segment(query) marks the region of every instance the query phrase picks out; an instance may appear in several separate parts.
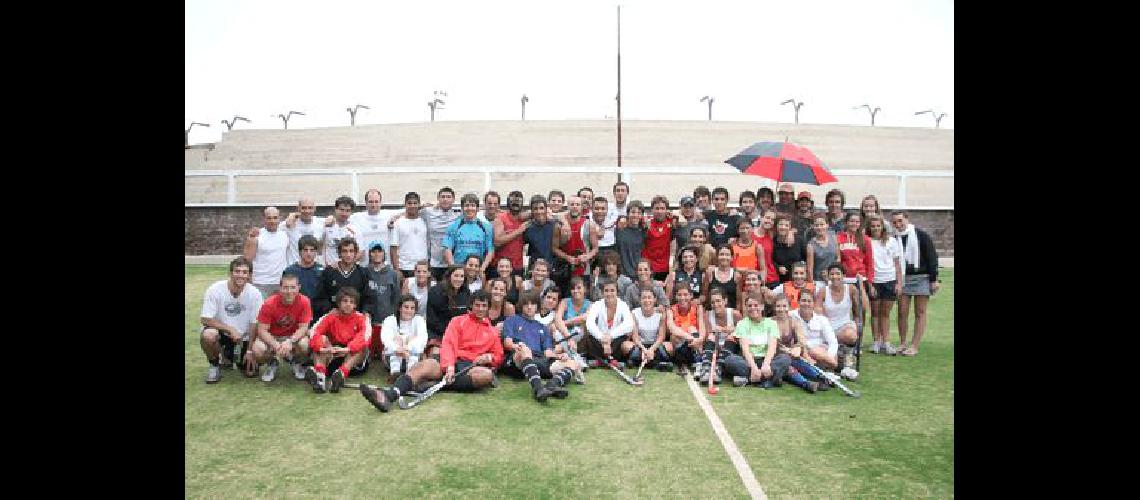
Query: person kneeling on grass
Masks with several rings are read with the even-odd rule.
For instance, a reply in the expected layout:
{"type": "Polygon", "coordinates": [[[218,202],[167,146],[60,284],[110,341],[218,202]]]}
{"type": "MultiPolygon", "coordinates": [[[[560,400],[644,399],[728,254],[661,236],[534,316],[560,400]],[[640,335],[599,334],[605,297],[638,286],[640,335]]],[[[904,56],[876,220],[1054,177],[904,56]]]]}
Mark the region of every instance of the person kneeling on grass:
{"type": "Polygon", "coordinates": [[[806,346],[803,322],[794,318],[789,315],[789,300],[785,294],[777,294],[773,306],[775,314],[772,318],[778,329],[778,337],[777,352],[790,358],[790,366],[783,378],[810,393],[814,393],[818,390],[826,390],[831,387],[826,380],[813,375],[817,380],[808,380],[804,374],[819,373],[805,366],[808,362],[809,357],[806,346]]]}
{"type": "Polygon", "coordinates": [[[257,337],[252,346],[254,356],[259,364],[269,364],[260,380],[271,383],[275,378],[279,358],[290,362],[296,379],[302,381],[305,377],[305,370],[301,363],[309,351],[308,333],[312,315],[310,300],[300,293],[299,278],[295,275],[286,273],[280,278],[278,292],[270,296],[263,304],[257,316],[257,337]]]}
{"type": "Polygon", "coordinates": [[[382,412],[387,412],[395,400],[424,383],[433,383],[443,379],[448,383],[444,388],[464,392],[470,392],[492,385],[494,378],[494,370],[500,366],[504,356],[502,344],[498,331],[487,319],[489,294],[481,289],[471,295],[470,312],[453,318],[448,324],[443,336],[438,356],[430,356],[417,364],[405,374],[398,377],[392,387],[384,388],[360,384],[361,396],[382,412]],[[473,365],[477,365],[459,377],[455,374],[473,365]]]}
{"type": "Polygon", "coordinates": [[[579,352],[594,360],[594,367],[601,367],[603,362],[619,370],[623,368],[616,357],[627,354],[634,346],[628,337],[634,326],[632,314],[627,304],[617,298],[617,283],[603,277],[602,289],[603,299],[592,304],[588,310],[585,325],[589,335],[585,335],[579,342],[579,352]]]}
{"type": "MultiPolygon", "coordinates": [[[[763,316],[764,302],[761,293],[752,293],[745,298],[746,317],[736,324],[734,334],[738,340],[748,367],[748,377],[734,377],[734,386],[753,384],[766,389],[779,385],[791,362],[790,356],[783,353],[777,354],[779,331],[774,320],[763,316]]],[[[731,367],[734,363],[725,363],[731,367]]]]}
{"type": "Polygon", "coordinates": [[[361,295],[351,286],[341,287],[335,296],[336,308],[318,320],[313,329],[313,334],[309,344],[313,353],[314,365],[306,369],[306,379],[317,393],[331,392],[338,393],[351,369],[364,361],[370,332],[370,324],[367,316],[355,309],[361,295]],[[334,372],[326,379],[329,370],[334,372]]]}
{"type": "Polygon", "coordinates": [[[390,374],[386,383],[392,384],[400,373],[407,373],[416,365],[422,355],[427,343],[427,333],[426,322],[422,316],[417,315],[418,302],[414,295],[404,294],[399,297],[397,313],[386,317],[381,325],[380,335],[384,349],[382,358],[387,364],[387,368],[390,374]]]}
{"type": "Polygon", "coordinates": [[[569,394],[564,385],[572,378],[577,365],[567,353],[555,354],[551,332],[536,317],[539,299],[534,291],[524,293],[520,298],[519,304],[520,312],[507,318],[502,324],[502,336],[506,360],[503,367],[504,372],[516,378],[529,380],[534,398],[542,403],[551,395],[561,399],[566,398],[569,394]],[[549,377],[550,381],[543,387],[541,377],[549,377]]]}

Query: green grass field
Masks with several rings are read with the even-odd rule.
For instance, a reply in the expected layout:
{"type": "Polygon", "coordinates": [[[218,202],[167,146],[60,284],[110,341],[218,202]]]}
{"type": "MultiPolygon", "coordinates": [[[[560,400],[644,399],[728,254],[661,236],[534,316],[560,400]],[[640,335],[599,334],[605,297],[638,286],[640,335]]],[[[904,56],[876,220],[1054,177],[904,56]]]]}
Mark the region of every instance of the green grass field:
{"type": "MultiPolygon", "coordinates": [[[[204,384],[207,363],[198,343],[199,317],[203,292],[211,282],[225,278],[225,266],[185,266],[185,496],[190,497],[404,497],[437,498],[479,497],[556,498],[571,496],[595,498],[746,498],[748,493],[685,382],[676,375],[647,370],[645,387],[632,388],[607,371],[589,370],[586,386],[571,384],[569,399],[536,404],[526,383],[502,377],[498,388],[476,394],[441,393],[416,409],[380,414],[354,390],[316,395],[283,364],[275,381],[267,384],[226,369],[218,385],[204,384]]],[[[864,394],[860,400],[847,397],[836,389],[812,395],[790,385],[773,390],[726,387],[710,400],[765,492],[771,498],[946,498],[954,496],[953,269],[942,271],[943,289],[932,301],[920,356],[909,358],[864,354],[860,381],[849,384],[864,394]]],[[[375,366],[362,381],[377,385],[383,377],[375,366]]],[[[870,343],[870,328],[865,333],[865,347],[870,343]]],[[[892,318],[892,342],[898,341],[892,318]]]]}

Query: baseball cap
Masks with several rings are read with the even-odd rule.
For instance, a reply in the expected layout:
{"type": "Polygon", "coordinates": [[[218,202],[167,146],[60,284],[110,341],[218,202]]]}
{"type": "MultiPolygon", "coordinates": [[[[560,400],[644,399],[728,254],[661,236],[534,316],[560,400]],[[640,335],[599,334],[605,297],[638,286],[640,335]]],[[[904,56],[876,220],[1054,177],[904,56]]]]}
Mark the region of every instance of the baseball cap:
{"type": "Polygon", "coordinates": [[[679,204],[682,205],[682,206],[687,204],[690,205],[696,204],[692,196],[684,196],[680,199],[679,204]]]}
{"type": "Polygon", "coordinates": [[[374,250],[379,249],[384,252],[384,248],[382,243],[376,242],[378,243],[374,243],[370,246],[369,251],[370,252],[374,250]]]}
{"type": "Polygon", "coordinates": [[[799,199],[807,198],[806,199],[812,200],[812,195],[810,192],[806,191],[801,191],[797,197],[797,201],[799,199]]]}
{"type": "Polygon", "coordinates": [[[785,184],[780,185],[778,189],[778,192],[785,192],[794,193],[794,189],[792,185],[789,183],[783,183],[785,184]]]}

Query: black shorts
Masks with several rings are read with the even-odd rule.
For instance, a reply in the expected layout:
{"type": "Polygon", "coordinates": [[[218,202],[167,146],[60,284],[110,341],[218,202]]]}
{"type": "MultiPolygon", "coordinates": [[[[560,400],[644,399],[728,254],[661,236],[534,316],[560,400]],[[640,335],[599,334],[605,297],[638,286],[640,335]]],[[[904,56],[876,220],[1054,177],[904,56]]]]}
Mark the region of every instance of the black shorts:
{"type": "Polygon", "coordinates": [[[895,292],[895,286],[897,281],[893,280],[885,283],[873,283],[877,295],[873,300],[890,300],[892,301],[897,299],[897,295],[895,292]]]}
{"type": "MultiPolygon", "coordinates": [[[[515,365],[513,359],[513,352],[509,352],[503,365],[502,372],[515,378],[520,379],[526,378],[521,367],[515,365]]],[[[540,377],[549,379],[552,375],[549,366],[555,360],[546,358],[532,358],[540,373],[540,377]]]]}
{"type": "MultiPolygon", "coordinates": [[[[459,389],[462,388],[469,388],[475,386],[469,374],[469,372],[459,375],[460,372],[468,367],[473,365],[474,362],[457,359],[455,365],[455,372],[457,376],[455,380],[452,384],[445,385],[441,390],[453,390],[461,392],[468,392],[468,389],[459,389]]],[[[441,371],[441,377],[444,375],[441,371]]]]}
{"type": "MultiPolygon", "coordinates": [[[[235,343],[229,336],[224,333],[219,331],[218,341],[221,348],[222,356],[237,362],[242,359],[249,347],[249,341],[242,341],[237,354],[234,354],[235,343]]],[[[203,327],[201,333],[204,333],[204,331],[211,327],[203,327]]]]}
{"type": "MultiPolygon", "coordinates": [[[[362,375],[367,372],[370,363],[368,357],[365,356],[361,363],[354,367],[350,368],[348,376],[353,377],[362,375]]],[[[329,362],[326,368],[327,372],[330,374],[342,365],[347,356],[334,356],[329,362]]],[[[329,345],[337,347],[347,347],[347,344],[338,344],[334,342],[329,345]]]]}

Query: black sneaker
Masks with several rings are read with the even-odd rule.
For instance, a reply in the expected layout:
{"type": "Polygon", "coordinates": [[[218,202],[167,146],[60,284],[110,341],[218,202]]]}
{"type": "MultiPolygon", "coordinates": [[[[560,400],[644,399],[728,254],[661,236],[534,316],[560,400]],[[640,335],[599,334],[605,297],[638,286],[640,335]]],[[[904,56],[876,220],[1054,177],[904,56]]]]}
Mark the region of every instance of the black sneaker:
{"type": "Polygon", "coordinates": [[[771,389],[775,387],[775,385],[772,379],[768,379],[757,385],[757,387],[764,389],[771,389]]]}
{"type": "Polygon", "coordinates": [[[831,384],[825,379],[823,379],[818,382],[818,390],[821,391],[826,391],[830,389],[831,389],[831,384]]]}
{"type": "Polygon", "coordinates": [[[312,387],[315,393],[325,393],[324,379],[324,375],[318,372],[311,366],[306,369],[306,380],[312,387]]]}
{"type": "Polygon", "coordinates": [[[329,393],[339,393],[340,389],[344,386],[345,381],[343,371],[337,368],[330,377],[330,382],[329,393]]]}
{"type": "Polygon", "coordinates": [[[804,388],[806,391],[813,394],[817,392],[819,387],[819,382],[813,381],[808,381],[807,387],[804,388]]]}
{"type": "Polygon", "coordinates": [[[382,412],[388,412],[391,406],[391,402],[384,391],[377,390],[377,388],[366,384],[360,384],[359,389],[361,394],[369,403],[382,412]]]}
{"type": "Polygon", "coordinates": [[[539,388],[534,391],[533,395],[535,400],[543,403],[553,394],[548,388],[543,386],[539,386],[539,388]]]}
{"type": "Polygon", "coordinates": [[[565,399],[569,394],[568,390],[564,386],[560,386],[552,381],[546,385],[546,388],[550,393],[553,397],[560,399],[565,399]]]}
{"type": "Polygon", "coordinates": [[[674,366],[672,362],[658,362],[655,367],[657,371],[662,372],[668,372],[673,370],[674,366]]]}

